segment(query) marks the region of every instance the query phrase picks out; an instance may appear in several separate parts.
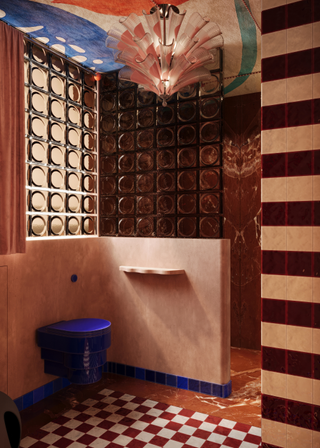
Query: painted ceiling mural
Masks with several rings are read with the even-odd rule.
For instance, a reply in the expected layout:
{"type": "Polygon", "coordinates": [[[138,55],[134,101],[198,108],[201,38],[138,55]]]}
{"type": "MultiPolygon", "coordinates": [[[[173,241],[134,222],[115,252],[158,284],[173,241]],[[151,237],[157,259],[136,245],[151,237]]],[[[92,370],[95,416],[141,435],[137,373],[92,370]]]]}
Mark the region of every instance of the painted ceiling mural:
{"type": "MultiPolygon", "coordinates": [[[[0,0],[0,19],[50,47],[90,69],[102,73],[118,69],[122,66],[114,62],[113,50],[106,48],[105,43],[108,30],[119,21],[121,17],[128,16],[132,11],[142,17],[142,10],[148,12],[155,4],[150,0],[0,0]]],[[[199,12],[203,17],[207,16],[220,26],[224,40],[224,91],[226,96],[231,96],[260,91],[261,80],[260,73],[261,68],[260,39],[260,0],[172,0],[171,3],[179,7],[180,12],[187,11],[184,23],[193,12],[199,12]],[[258,24],[254,23],[253,16],[258,24]]]]}

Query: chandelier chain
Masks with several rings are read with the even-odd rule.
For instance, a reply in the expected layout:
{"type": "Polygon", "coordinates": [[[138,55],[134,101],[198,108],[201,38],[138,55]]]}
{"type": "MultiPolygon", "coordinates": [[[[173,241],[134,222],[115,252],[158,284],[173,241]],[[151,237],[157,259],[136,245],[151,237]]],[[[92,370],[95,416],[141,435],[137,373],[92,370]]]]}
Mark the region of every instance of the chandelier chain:
{"type": "Polygon", "coordinates": [[[254,74],[258,74],[262,72],[260,71],[257,71],[253,72],[244,74],[236,75],[222,78],[225,79],[223,80],[230,79],[240,77],[249,76],[254,74]]]}

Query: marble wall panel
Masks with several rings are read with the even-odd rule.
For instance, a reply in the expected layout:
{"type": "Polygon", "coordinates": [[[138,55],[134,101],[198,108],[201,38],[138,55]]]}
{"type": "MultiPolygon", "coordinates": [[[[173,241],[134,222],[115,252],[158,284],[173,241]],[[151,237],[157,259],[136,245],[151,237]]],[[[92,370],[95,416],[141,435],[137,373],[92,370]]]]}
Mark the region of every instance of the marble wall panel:
{"type": "Polygon", "coordinates": [[[223,146],[224,158],[224,237],[231,240],[231,346],[253,349],[260,349],[260,312],[261,234],[260,224],[261,206],[261,152],[260,93],[226,98],[224,102],[224,142],[223,146]]]}

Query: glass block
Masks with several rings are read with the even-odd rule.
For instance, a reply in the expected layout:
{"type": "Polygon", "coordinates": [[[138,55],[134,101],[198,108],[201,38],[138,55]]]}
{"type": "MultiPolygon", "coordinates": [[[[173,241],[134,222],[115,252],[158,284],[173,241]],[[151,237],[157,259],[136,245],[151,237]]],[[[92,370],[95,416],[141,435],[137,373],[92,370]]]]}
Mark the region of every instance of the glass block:
{"type": "Polygon", "coordinates": [[[81,102],[81,91],[82,93],[81,87],[80,85],[73,83],[69,83],[68,88],[68,97],[71,101],[79,103],[81,102]]]}
{"type": "Polygon", "coordinates": [[[80,173],[70,172],[72,173],[68,173],[67,178],[67,185],[68,189],[76,191],[80,191],[81,189],[81,177],[82,177],[80,173]]]}
{"type": "Polygon", "coordinates": [[[33,116],[33,117],[31,121],[31,131],[33,135],[40,138],[47,139],[48,137],[48,120],[44,118],[36,116],[33,116]]]}
{"type": "Polygon", "coordinates": [[[86,154],[83,155],[83,169],[87,171],[95,171],[96,169],[96,159],[94,155],[86,153],[86,154]]]}
{"type": "Polygon", "coordinates": [[[77,126],[81,126],[81,122],[82,112],[81,108],[76,106],[69,106],[68,109],[68,119],[71,123],[76,125],[77,126]]]}
{"type": "Polygon", "coordinates": [[[46,167],[42,167],[38,166],[32,167],[30,165],[29,169],[30,175],[30,185],[32,185],[38,187],[47,187],[48,185],[48,170],[46,167]]]}
{"type": "Polygon", "coordinates": [[[119,115],[119,128],[123,130],[130,130],[134,128],[135,121],[134,116],[134,112],[124,112],[120,114],[119,115]]]}
{"type": "Polygon", "coordinates": [[[43,142],[35,141],[33,141],[31,145],[31,152],[30,157],[33,161],[42,163],[46,163],[47,161],[47,156],[48,144],[43,142]]]}
{"type": "Polygon", "coordinates": [[[139,127],[149,127],[154,125],[154,110],[150,108],[144,108],[146,109],[141,109],[137,111],[137,123],[139,127]]]}
{"type": "Polygon", "coordinates": [[[30,83],[29,75],[30,73],[29,69],[30,65],[28,60],[24,60],[24,78],[25,82],[30,83]]]}
{"type": "Polygon", "coordinates": [[[30,219],[29,224],[30,222],[31,229],[30,229],[33,236],[38,236],[36,237],[42,236],[46,236],[48,232],[47,231],[47,225],[48,217],[46,216],[35,216],[28,218],[30,219]]]}
{"type": "Polygon", "coordinates": [[[147,91],[139,89],[138,92],[137,97],[137,101],[138,107],[143,106],[148,106],[154,103],[155,95],[155,94],[149,91],[147,91]]]}
{"type": "Polygon", "coordinates": [[[184,217],[178,220],[178,236],[185,237],[195,237],[197,229],[196,218],[186,217],[184,217]]]}
{"type": "Polygon", "coordinates": [[[31,200],[31,209],[38,212],[43,212],[47,211],[47,202],[48,192],[36,191],[34,192],[30,192],[31,200]]]}
{"type": "Polygon", "coordinates": [[[54,212],[65,212],[65,199],[66,195],[62,193],[50,193],[50,210],[54,212]]]}
{"type": "Polygon", "coordinates": [[[210,214],[215,213],[219,213],[220,205],[220,196],[217,194],[202,194],[204,195],[200,195],[200,213],[210,214]]]}
{"type": "Polygon", "coordinates": [[[69,150],[67,156],[67,166],[74,169],[80,170],[81,166],[82,157],[82,153],[81,151],[73,150],[69,150]]]}
{"type": "Polygon", "coordinates": [[[217,120],[216,122],[208,122],[202,125],[200,129],[200,137],[201,141],[206,142],[212,142],[216,140],[219,140],[220,136],[220,124],[217,120]]]}
{"type": "Polygon", "coordinates": [[[67,200],[67,206],[68,212],[75,213],[80,213],[81,211],[81,197],[78,195],[70,194],[72,195],[68,195],[67,200]]]}
{"type": "Polygon", "coordinates": [[[93,74],[89,73],[84,73],[84,81],[85,85],[91,88],[95,88],[96,82],[93,74]]]}
{"type": "Polygon", "coordinates": [[[50,234],[55,236],[64,235],[65,233],[65,217],[63,216],[64,217],[51,216],[49,225],[50,227],[50,234]]]}
{"type": "Polygon", "coordinates": [[[174,236],[175,227],[175,223],[174,218],[171,218],[164,217],[157,219],[157,236],[161,236],[165,237],[174,236]]]}
{"type": "Polygon", "coordinates": [[[46,51],[42,48],[41,48],[34,45],[32,47],[32,58],[39,63],[45,65],[47,65],[48,61],[48,56],[46,51]]]}
{"type": "MultiPolygon", "coordinates": [[[[60,189],[65,189],[65,185],[66,173],[64,170],[55,169],[51,169],[53,170],[50,170],[50,186],[51,188],[60,189]]],[[[73,189],[77,189],[79,188],[75,188],[73,189]]]]}
{"type": "Polygon", "coordinates": [[[126,194],[134,192],[135,186],[135,180],[134,176],[123,176],[119,178],[118,183],[119,192],[122,193],[126,194]]]}
{"type": "Polygon", "coordinates": [[[90,214],[96,212],[96,198],[92,196],[87,196],[83,197],[83,204],[82,209],[83,207],[83,212],[90,214]]]}
{"type": "Polygon", "coordinates": [[[25,93],[24,97],[25,101],[25,107],[26,109],[30,109],[30,100],[29,102],[30,95],[30,91],[29,87],[25,86],[24,89],[24,93],[25,93]]]}
{"type": "Polygon", "coordinates": [[[92,133],[88,132],[85,132],[83,135],[83,145],[86,150],[95,151],[96,151],[96,135],[92,133]]]}
{"type": "Polygon", "coordinates": [[[181,190],[195,190],[197,187],[197,172],[195,171],[184,171],[178,174],[178,189],[181,190]]]}
{"type": "Polygon", "coordinates": [[[77,147],[81,147],[81,134],[82,134],[80,129],[74,128],[69,127],[67,130],[67,143],[72,146],[77,147]]]}
{"type": "MultiPolygon", "coordinates": [[[[65,97],[65,88],[66,84],[65,79],[61,78],[60,76],[54,75],[55,76],[51,76],[51,91],[56,95],[63,97],[65,97]]],[[[71,91],[70,88],[71,86],[69,84],[69,91],[68,89],[69,94],[69,98],[73,100],[71,96],[70,91],[71,91]]],[[[76,100],[73,101],[75,101],[79,102],[80,100],[80,90],[79,92],[79,98],[76,100]]]]}
{"type": "Polygon", "coordinates": [[[116,152],[117,144],[115,136],[109,135],[103,136],[102,134],[100,141],[102,151],[106,153],[112,153],[116,152]]]}
{"type": "Polygon", "coordinates": [[[24,39],[24,55],[25,57],[29,57],[30,50],[30,46],[29,42],[24,39]]]}
{"type": "Polygon", "coordinates": [[[33,85],[34,85],[44,90],[48,90],[48,71],[39,67],[32,66],[32,72],[31,77],[33,85]]]}
{"type": "Polygon", "coordinates": [[[152,235],[154,227],[152,219],[144,217],[145,218],[142,218],[137,220],[137,234],[144,237],[147,237],[152,235]]]}
{"type": "Polygon", "coordinates": [[[178,154],[178,163],[179,167],[186,168],[188,168],[196,166],[197,158],[197,149],[195,148],[185,148],[181,150],[180,150],[178,154]]]}
{"type": "Polygon", "coordinates": [[[184,125],[186,126],[179,127],[178,130],[178,144],[181,145],[187,145],[195,143],[196,139],[196,127],[191,125],[184,125]]]}
{"type": "Polygon", "coordinates": [[[115,194],[117,187],[116,179],[113,177],[104,177],[102,178],[101,179],[101,193],[105,195],[110,195],[115,194]]]}
{"type": "Polygon", "coordinates": [[[108,91],[115,90],[117,87],[117,79],[116,74],[107,74],[102,77],[100,82],[101,84],[101,88],[108,91]]]}
{"type": "Polygon", "coordinates": [[[118,164],[119,170],[122,172],[129,172],[134,170],[135,159],[133,154],[126,154],[119,157],[118,164]]]}
{"type": "Polygon", "coordinates": [[[148,215],[153,213],[154,206],[153,201],[153,196],[139,196],[137,199],[137,213],[140,214],[148,214],[148,215]]]}
{"type": "Polygon", "coordinates": [[[128,197],[122,197],[119,199],[119,203],[118,207],[119,209],[119,213],[127,215],[134,214],[134,208],[135,203],[134,201],[134,197],[128,197]]]}
{"type": "Polygon", "coordinates": [[[153,145],[153,141],[154,135],[153,130],[146,130],[142,131],[138,131],[137,136],[137,143],[140,148],[144,149],[148,149],[152,147],[153,145]]]}
{"type": "Polygon", "coordinates": [[[195,121],[196,117],[197,110],[195,102],[180,102],[178,108],[178,117],[180,121],[187,122],[195,121]]]}
{"type": "Polygon", "coordinates": [[[135,93],[134,89],[125,89],[119,93],[119,105],[121,109],[126,109],[133,108],[135,104],[135,93]]]}
{"type": "Polygon", "coordinates": [[[51,139],[58,143],[65,144],[65,141],[66,127],[64,124],[56,122],[51,121],[50,131],[51,139]]]}
{"type": "Polygon", "coordinates": [[[83,188],[83,191],[90,193],[93,193],[95,190],[95,186],[96,180],[95,176],[89,175],[91,174],[87,174],[83,176],[82,184],[83,188]]]}
{"type": "Polygon", "coordinates": [[[153,192],[154,182],[153,174],[142,174],[137,177],[137,191],[144,193],[153,192]]]}
{"type": "Polygon", "coordinates": [[[178,196],[178,213],[185,214],[196,213],[197,200],[197,196],[194,194],[184,194],[178,196]]]}
{"type": "Polygon", "coordinates": [[[213,165],[220,162],[219,161],[220,153],[220,149],[218,145],[209,145],[202,147],[200,151],[200,160],[201,166],[208,165],[213,165]]]}
{"type": "Polygon", "coordinates": [[[116,104],[117,94],[115,93],[107,93],[103,95],[101,102],[101,109],[103,113],[107,113],[115,110],[116,108],[116,104]]]}
{"type": "Polygon", "coordinates": [[[218,220],[212,217],[204,217],[206,218],[201,218],[200,223],[200,236],[203,237],[219,237],[220,229],[220,228],[218,220]]]}
{"type": "Polygon", "coordinates": [[[65,148],[58,146],[53,146],[51,147],[50,148],[50,163],[54,165],[60,166],[64,166],[65,164],[65,148]]]}
{"type": "Polygon", "coordinates": [[[169,128],[165,127],[167,128],[162,128],[157,130],[157,145],[158,147],[173,146],[175,143],[175,137],[174,128],[169,128]]]}
{"type": "Polygon", "coordinates": [[[40,92],[34,91],[33,90],[31,97],[31,101],[32,109],[42,114],[47,115],[48,113],[48,95],[45,94],[40,92]]]}
{"type": "Polygon", "coordinates": [[[91,90],[85,90],[83,96],[83,101],[85,106],[91,109],[94,109],[96,105],[96,93],[91,90]]]}
{"type": "Polygon", "coordinates": [[[197,83],[195,83],[187,86],[186,86],[180,90],[179,89],[178,95],[178,99],[181,100],[185,99],[194,98],[197,94],[197,83]]]}
{"type": "Polygon", "coordinates": [[[132,236],[134,233],[134,219],[132,218],[121,218],[119,222],[119,233],[124,236],[132,236]]]}
{"type": "Polygon", "coordinates": [[[100,122],[101,126],[101,130],[105,132],[109,132],[111,133],[116,131],[117,129],[117,119],[115,115],[110,115],[112,114],[103,116],[102,117],[100,122]]]}
{"type": "Polygon", "coordinates": [[[200,103],[200,114],[202,118],[207,119],[211,119],[218,118],[220,115],[220,111],[221,103],[220,98],[206,98],[208,99],[203,99],[200,103]]]}
{"type": "Polygon", "coordinates": [[[95,232],[96,225],[95,224],[95,218],[91,217],[88,217],[84,218],[83,216],[82,220],[82,224],[83,234],[90,235],[94,234],[95,232]]]}
{"type": "Polygon", "coordinates": [[[81,73],[80,69],[76,66],[70,64],[68,67],[68,73],[69,77],[75,81],[81,81],[81,73]]]}
{"type": "Polygon", "coordinates": [[[217,188],[219,188],[219,181],[220,179],[219,172],[215,170],[205,170],[200,172],[200,189],[203,190],[207,190],[217,188]]]}
{"type": "Polygon", "coordinates": [[[160,125],[168,125],[174,122],[175,120],[174,106],[159,106],[157,109],[157,124],[160,125]]]}
{"type": "Polygon", "coordinates": [[[83,116],[83,121],[84,125],[87,129],[96,130],[96,114],[92,112],[88,111],[86,111],[83,116]]]}
{"type": "Polygon", "coordinates": [[[111,235],[115,235],[117,231],[117,219],[105,218],[100,220],[100,229],[101,235],[106,236],[111,235]]]}
{"type": "Polygon", "coordinates": [[[169,214],[174,213],[174,207],[175,203],[174,196],[168,195],[160,195],[162,196],[158,196],[157,203],[157,212],[161,214],[169,214]]]}
{"type": "Polygon", "coordinates": [[[51,65],[53,70],[60,73],[65,73],[65,63],[63,59],[55,55],[52,55],[51,58],[51,65]]]}
{"type": "Polygon", "coordinates": [[[118,79],[118,85],[119,89],[129,88],[130,87],[134,87],[135,84],[132,82],[120,79],[119,77],[118,79]]]}
{"type": "Polygon", "coordinates": [[[118,140],[119,149],[123,151],[133,151],[134,149],[134,134],[129,132],[122,134],[119,135],[118,140]]]}
{"type": "Polygon", "coordinates": [[[154,154],[151,152],[145,152],[141,153],[138,153],[137,158],[137,169],[141,171],[145,171],[152,170],[154,165],[154,154]]]}
{"type": "Polygon", "coordinates": [[[51,102],[51,114],[56,118],[60,120],[65,121],[66,119],[66,104],[65,102],[60,100],[52,99],[51,102]]]}
{"type": "Polygon", "coordinates": [[[117,203],[116,198],[112,197],[103,197],[100,202],[100,210],[102,215],[112,215],[116,214],[117,207],[117,203]]]}
{"type": "Polygon", "coordinates": [[[165,173],[158,174],[157,183],[157,190],[160,191],[170,191],[174,190],[175,184],[175,178],[174,173],[170,173],[164,172],[165,173]]]}
{"type": "Polygon", "coordinates": [[[72,218],[67,218],[67,229],[68,233],[73,235],[77,235],[81,234],[80,217],[70,217],[72,218]]]}
{"type": "Polygon", "coordinates": [[[157,162],[158,168],[163,169],[167,169],[174,168],[175,164],[175,158],[174,151],[172,150],[163,150],[158,152],[157,157],[157,162]]]}
{"type": "Polygon", "coordinates": [[[200,91],[201,95],[211,95],[215,94],[221,90],[221,87],[220,74],[211,74],[211,78],[209,81],[201,82],[200,87],[200,91]]]}

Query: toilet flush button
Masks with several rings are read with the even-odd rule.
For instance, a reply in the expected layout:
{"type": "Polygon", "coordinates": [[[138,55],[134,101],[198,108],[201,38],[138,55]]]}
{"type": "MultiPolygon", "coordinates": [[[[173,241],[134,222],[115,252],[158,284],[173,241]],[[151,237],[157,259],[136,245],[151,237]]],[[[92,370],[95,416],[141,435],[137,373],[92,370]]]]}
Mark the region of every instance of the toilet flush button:
{"type": "Polygon", "coordinates": [[[72,282],[76,282],[77,280],[77,276],[78,275],[74,274],[71,276],[71,280],[72,282]]]}

